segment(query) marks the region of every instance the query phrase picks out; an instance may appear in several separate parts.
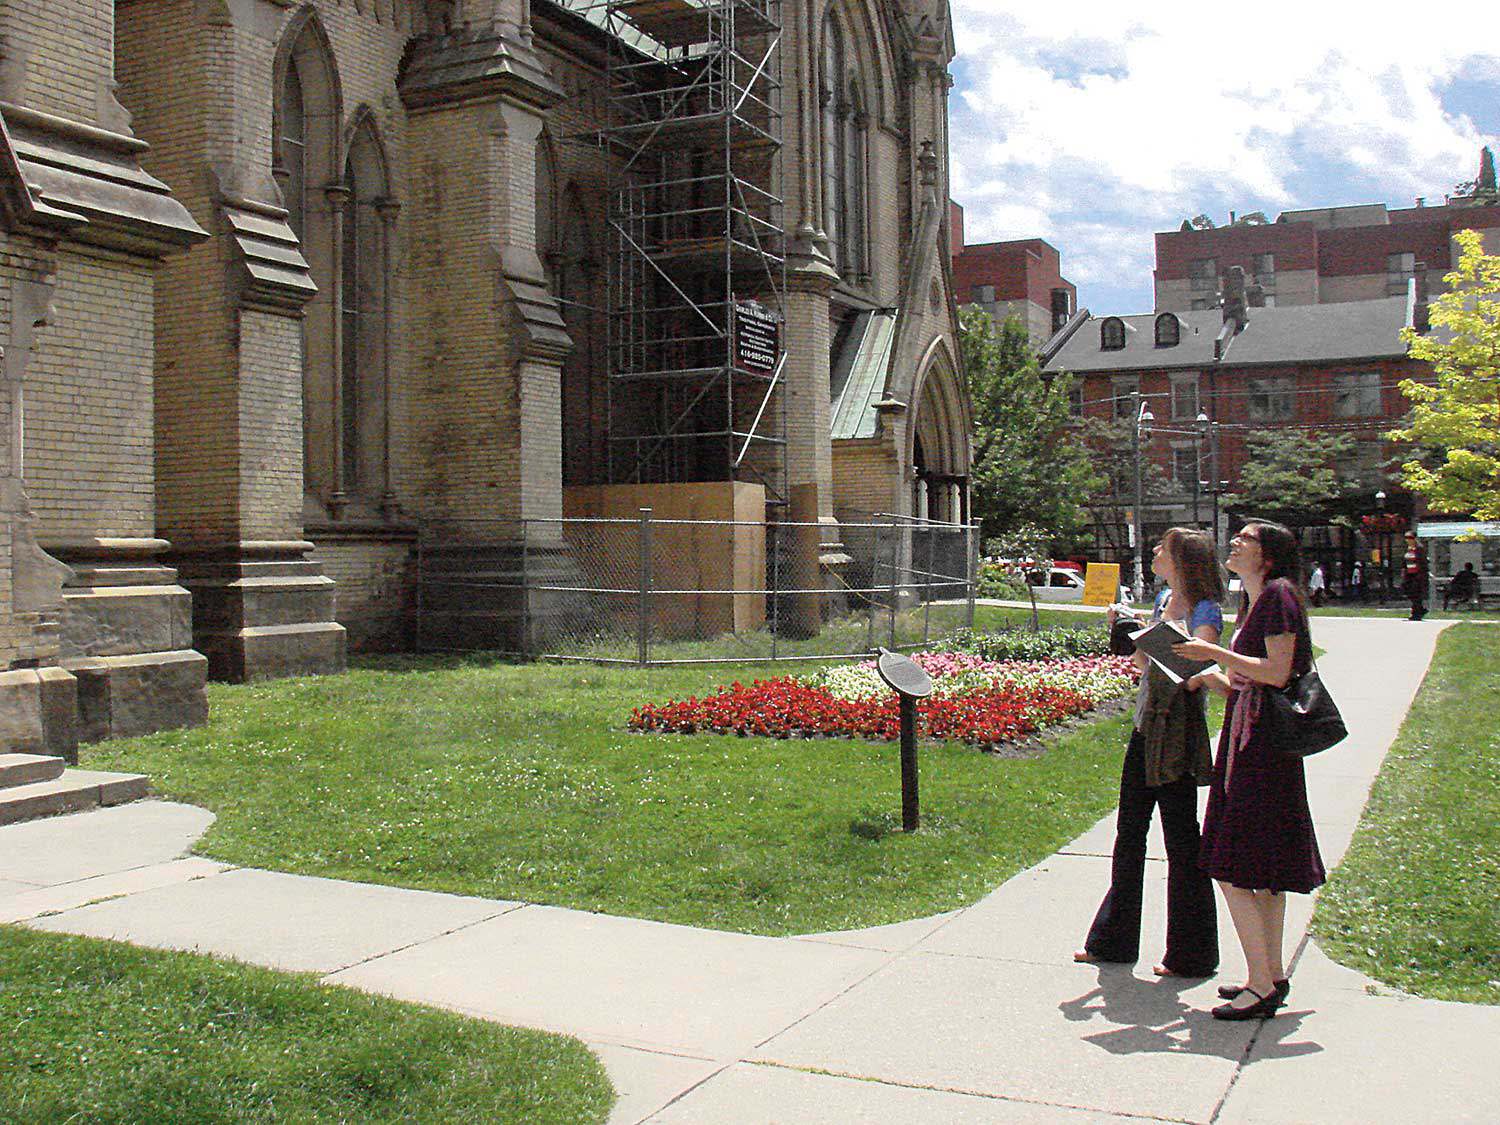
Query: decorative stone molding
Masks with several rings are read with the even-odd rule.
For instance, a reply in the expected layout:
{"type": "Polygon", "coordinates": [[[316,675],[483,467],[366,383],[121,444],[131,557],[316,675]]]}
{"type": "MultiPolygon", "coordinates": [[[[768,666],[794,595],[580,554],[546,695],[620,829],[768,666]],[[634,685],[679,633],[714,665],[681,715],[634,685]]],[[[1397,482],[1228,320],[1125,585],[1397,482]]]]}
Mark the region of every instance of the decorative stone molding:
{"type": "Polygon", "coordinates": [[[444,34],[434,34],[411,41],[398,85],[404,104],[414,113],[470,101],[507,97],[545,111],[564,99],[565,95],[529,42],[522,38],[518,29],[498,20],[485,24],[459,26],[444,34]]]}
{"type": "Polygon", "coordinates": [[[284,313],[298,312],[318,292],[297,238],[288,222],[288,213],[284,208],[221,193],[217,204],[231,250],[231,281],[241,307],[284,313]]]}
{"type": "Polygon", "coordinates": [[[10,103],[0,102],[0,174],[8,217],[23,225],[156,258],[209,237],[165,185],[139,168],[138,157],[148,146],[143,142],[10,103]]]}

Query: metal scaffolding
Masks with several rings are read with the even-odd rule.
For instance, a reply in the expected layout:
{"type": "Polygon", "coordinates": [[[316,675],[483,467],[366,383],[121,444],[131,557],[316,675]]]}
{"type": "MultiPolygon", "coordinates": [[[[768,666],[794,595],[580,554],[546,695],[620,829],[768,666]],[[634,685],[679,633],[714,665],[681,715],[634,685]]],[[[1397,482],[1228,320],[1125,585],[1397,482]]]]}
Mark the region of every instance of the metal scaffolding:
{"type": "Polygon", "coordinates": [[[766,484],[771,502],[785,501],[785,396],[776,393],[784,377],[785,222],[780,194],[782,149],[781,0],[560,0],[563,6],[609,32],[610,119],[596,136],[611,156],[609,304],[609,478],[612,483],[753,480],[766,484]]]}

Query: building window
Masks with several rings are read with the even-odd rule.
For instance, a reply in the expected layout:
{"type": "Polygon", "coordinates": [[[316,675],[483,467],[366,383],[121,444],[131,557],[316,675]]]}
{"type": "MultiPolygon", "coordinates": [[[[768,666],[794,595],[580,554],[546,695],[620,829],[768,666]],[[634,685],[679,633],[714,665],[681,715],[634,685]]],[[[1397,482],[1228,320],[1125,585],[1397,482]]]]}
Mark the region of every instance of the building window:
{"type": "Polygon", "coordinates": [[[1112,380],[1112,387],[1113,417],[1117,420],[1133,421],[1133,395],[1139,391],[1139,377],[1123,377],[1112,380]]]}
{"type": "Polygon", "coordinates": [[[1201,298],[1193,298],[1190,307],[1192,311],[1203,311],[1210,307],[1208,300],[1201,298]]]}
{"type": "Polygon", "coordinates": [[[1162,313],[1155,319],[1155,346],[1160,347],[1174,347],[1180,344],[1180,323],[1175,315],[1171,313],[1162,313]]]}
{"type": "Polygon", "coordinates": [[[1193,374],[1173,377],[1171,385],[1172,414],[1173,420],[1195,420],[1200,412],[1199,397],[1199,374],[1193,374]]]}
{"type": "Polygon", "coordinates": [[[352,234],[342,222],[349,207],[337,128],[342,116],[333,53],[315,10],[305,6],[288,26],[277,54],[272,114],[272,172],[317,291],[304,309],[302,341],[303,480],[309,499],[337,518],[354,485],[346,477],[351,458],[359,455],[345,440],[351,420],[342,394],[358,356],[340,352],[341,339],[349,330],[353,295],[347,290],[341,264],[352,234]]]}
{"type": "Polygon", "coordinates": [[[306,140],[307,124],[301,78],[295,55],[288,60],[282,85],[279,109],[280,123],[277,148],[277,156],[284,203],[288,211],[288,222],[299,240],[305,240],[305,230],[307,165],[306,140]]]}
{"type": "Polygon", "coordinates": [[[824,221],[830,259],[847,281],[854,281],[867,273],[867,229],[866,174],[869,123],[859,86],[850,76],[845,35],[832,9],[824,20],[824,46],[819,94],[823,135],[821,147],[824,221]]]}
{"type": "Polygon", "coordinates": [[[1190,493],[1196,489],[1200,480],[1199,452],[1196,444],[1174,446],[1172,450],[1172,480],[1174,488],[1179,492],[1190,493]]]}
{"type": "Polygon", "coordinates": [[[1125,346],[1126,341],[1124,323],[1117,317],[1108,317],[1101,323],[1101,350],[1122,350],[1125,346]]]}
{"type": "Polygon", "coordinates": [[[1333,383],[1334,393],[1333,412],[1336,417],[1345,418],[1376,416],[1382,413],[1380,375],[1377,371],[1336,374],[1333,383]]]}
{"type": "Polygon", "coordinates": [[[1051,290],[1051,320],[1053,333],[1059,331],[1073,315],[1072,294],[1069,290],[1060,288],[1051,290]]]}
{"type": "Polygon", "coordinates": [[[1273,421],[1291,419],[1295,413],[1293,379],[1286,377],[1274,377],[1248,380],[1248,414],[1253,421],[1273,421]]]}
{"type": "Polygon", "coordinates": [[[388,373],[386,323],[388,294],[386,232],[380,210],[388,200],[388,177],[384,155],[370,114],[365,115],[353,133],[343,179],[349,193],[342,224],[343,243],[339,292],[341,332],[341,407],[343,482],[346,492],[374,500],[382,494],[385,436],[384,383],[388,373]]]}
{"type": "Polygon", "coordinates": [[[973,303],[985,305],[991,305],[995,303],[995,287],[991,285],[976,285],[972,287],[971,295],[973,303]]]}
{"type": "Polygon", "coordinates": [[[1386,291],[1388,296],[1406,295],[1409,281],[1415,277],[1415,267],[1414,252],[1391,253],[1387,256],[1386,279],[1386,291]]]}
{"type": "Polygon", "coordinates": [[[1267,293],[1275,289],[1275,256],[1271,253],[1259,253],[1252,255],[1252,273],[1255,279],[1267,293]]]}
{"type": "Polygon", "coordinates": [[[1348,475],[1362,487],[1375,488],[1385,482],[1385,451],[1383,443],[1377,440],[1362,440],[1357,442],[1349,467],[1348,475]]]}
{"type": "Polygon", "coordinates": [[[1217,262],[1215,258],[1194,259],[1190,266],[1190,287],[1193,292],[1216,292],[1219,284],[1217,262]]]}
{"type": "Polygon", "coordinates": [[[1070,416],[1077,418],[1083,416],[1083,387],[1075,381],[1070,387],[1068,392],[1069,412],[1070,416]]]}

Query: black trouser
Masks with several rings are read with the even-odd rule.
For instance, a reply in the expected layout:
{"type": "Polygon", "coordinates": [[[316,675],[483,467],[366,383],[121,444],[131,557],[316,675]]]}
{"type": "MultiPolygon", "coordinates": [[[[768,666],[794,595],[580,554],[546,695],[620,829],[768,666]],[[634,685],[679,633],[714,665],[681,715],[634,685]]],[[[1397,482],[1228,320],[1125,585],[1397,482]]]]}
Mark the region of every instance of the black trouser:
{"type": "Polygon", "coordinates": [[[1138,731],[1133,733],[1123,766],[1111,886],[1093,921],[1084,948],[1102,960],[1132,963],[1138,958],[1148,829],[1154,807],[1160,807],[1168,862],[1166,953],[1161,964],[1175,973],[1194,976],[1211,974],[1219,965],[1216,912],[1211,880],[1199,869],[1200,831],[1197,816],[1197,787],[1190,776],[1155,788],[1145,785],[1143,737],[1138,731]]]}

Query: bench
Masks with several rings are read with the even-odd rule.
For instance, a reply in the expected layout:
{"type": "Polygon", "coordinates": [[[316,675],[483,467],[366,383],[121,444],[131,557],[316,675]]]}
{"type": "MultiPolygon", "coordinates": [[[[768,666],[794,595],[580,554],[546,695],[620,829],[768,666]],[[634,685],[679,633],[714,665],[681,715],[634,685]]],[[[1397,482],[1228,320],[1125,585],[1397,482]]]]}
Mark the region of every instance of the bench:
{"type": "MultiPolygon", "coordinates": [[[[1476,599],[1478,605],[1481,609],[1487,604],[1500,605],[1500,575],[1480,575],[1476,599]]],[[[1434,577],[1430,579],[1431,587],[1429,604],[1442,606],[1452,577],[1434,577]]],[[[1471,605],[1471,602],[1454,603],[1450,602],[1448,608],[1454,608],[1459,605],[1471,605]]]]}

